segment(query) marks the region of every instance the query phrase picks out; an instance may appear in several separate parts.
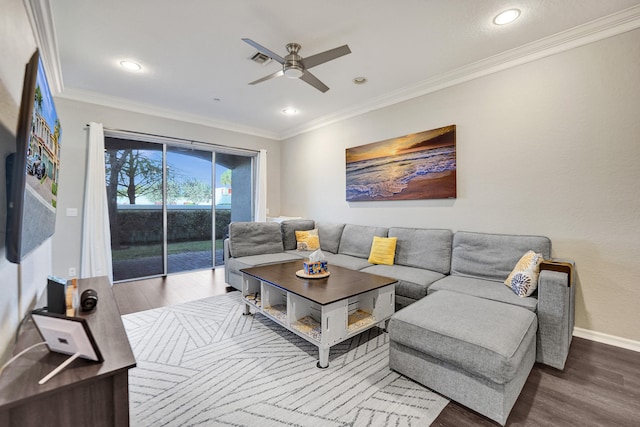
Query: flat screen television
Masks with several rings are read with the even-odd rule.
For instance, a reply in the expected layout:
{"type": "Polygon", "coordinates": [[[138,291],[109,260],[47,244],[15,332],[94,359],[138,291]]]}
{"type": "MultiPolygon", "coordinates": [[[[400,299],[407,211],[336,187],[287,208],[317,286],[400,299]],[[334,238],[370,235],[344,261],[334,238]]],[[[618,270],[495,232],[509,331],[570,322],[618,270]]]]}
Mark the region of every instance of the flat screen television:
{"type": "Polygon", "coordinates": [[[60,165],[61,129],[51,92],[38,51],[36,51],[26,65],[24,82],[16,136],[16,152],[9,155],[6,160],[7,206],[6,255],[9,262],[18,263],[55,233],[56,206],[60,165]]]}

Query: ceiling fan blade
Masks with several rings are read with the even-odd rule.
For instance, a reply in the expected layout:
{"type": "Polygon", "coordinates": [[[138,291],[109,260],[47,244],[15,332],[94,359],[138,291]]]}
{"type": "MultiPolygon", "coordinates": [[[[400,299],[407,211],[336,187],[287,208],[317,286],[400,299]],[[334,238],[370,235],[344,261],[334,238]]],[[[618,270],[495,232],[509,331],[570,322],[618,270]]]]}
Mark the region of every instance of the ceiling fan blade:
{"type": "Polygon", "coordinates": [[[350,49],[347,44],[339,47],[322,52],[308,57],[304,57],[302,61],[306,69],[308,69],[321,64],[345,55],[351,53],[350,49]]]}
{"type": "Polygon", "coordinates": [[[280,70],[276,72],[259,79],[249,83],[249,85],[252,85],[263,82],[270,79],[278,77],[285,75],[284,74],[283,70],[280,70]]]}
{"type": "Polygon", "coordinates": [[[319,90],[324,93],[325,92],[329,90],[329,87],[327,86],[323,83],[321,81],[308,71],[305,71],[303,75],[299,79],[302,80],[319,90]]]}
{"type": "Polygon", "coordinates": [[[284,64],[285,60],[279,55],[266,48],[252,40],[247,38],[243,38],[242,40],[255,48],[260,52],[268,56],[281,64],[284,64]]]}

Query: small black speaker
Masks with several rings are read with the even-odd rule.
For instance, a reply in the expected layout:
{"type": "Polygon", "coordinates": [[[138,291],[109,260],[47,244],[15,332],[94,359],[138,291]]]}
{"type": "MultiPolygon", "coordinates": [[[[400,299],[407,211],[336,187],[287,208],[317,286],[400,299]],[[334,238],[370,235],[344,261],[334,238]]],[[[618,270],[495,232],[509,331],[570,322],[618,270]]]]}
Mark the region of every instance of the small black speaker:
{"type": "Polygon", "coordinates": [[[48,276],[47,285],[47,311],[53,313],[62,314],[66,314],[66,300],[67,280],[53,276],[48,276]]]}
{"type": "Polygon", "coordinates": [[[96,306],[98,302],[98,295],[96,291],[92,289],[88,289],[83,291],[80,298],[80,305],[81,311],[89,311],[93,310],[96,306]]]}

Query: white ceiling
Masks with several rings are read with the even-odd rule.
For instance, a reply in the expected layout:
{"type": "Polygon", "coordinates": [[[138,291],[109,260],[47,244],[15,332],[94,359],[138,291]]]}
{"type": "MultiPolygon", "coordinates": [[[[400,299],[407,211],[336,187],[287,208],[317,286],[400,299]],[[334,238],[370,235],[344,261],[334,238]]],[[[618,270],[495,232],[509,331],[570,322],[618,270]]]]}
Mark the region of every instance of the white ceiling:
{"type": "Polygon", "coordinates": [[[234,1],[204,0],[115,0],[109,1],[58,0],[50,2],[59,55],[53,59],[60,69],[64,88],[60,96],[207,124],[276,139],[284,138],[325,123],[405,99],[500,68],[503,64],[550,53],[559,46],[567,46],[598,34],[601,39],[613,27],[625,30],[640,27],[640,0],[332,0],[320,2],[307,0],[256,0],[234,1]],[[241,38],[250,38],[284,57],[287,42],[300,42],[303,58],[347,43],[353,53],[313,68],[312,73],[331,88],[324,94],[303,82],[280,77],[252,86],[247,83],[279,70],[280,65],[276,61],[260,66],[249,59],[256,51],[241,38]],[[519,8],[523,15],[514,23],[500,28],[491,21],[498,12],[513,7],[519,8]],[[136,74],[124,71],[119,65],[121,59],[132,59],[144,66],[143,71],[136,74]],[[283,116],[281,109],[292,106],[300,111],[295,117],[283,116]],[[364,75],[369,81],[363,85],[354,85],[352,79],[364,75]]]}

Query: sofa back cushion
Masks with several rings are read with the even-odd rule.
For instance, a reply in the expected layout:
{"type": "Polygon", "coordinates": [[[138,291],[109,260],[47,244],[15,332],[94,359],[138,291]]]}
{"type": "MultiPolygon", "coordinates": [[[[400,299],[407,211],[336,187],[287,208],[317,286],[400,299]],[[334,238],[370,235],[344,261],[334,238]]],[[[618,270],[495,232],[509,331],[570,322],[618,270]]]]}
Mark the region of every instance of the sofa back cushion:
{"type": "Polygon", "coordinates": [[[387,228],[368,226],[346,224],[342,232],[338,253],[367,259],[369,257],[374,236],[387,237],[388,232],[387,228]]]}
{"type": "Polygon", "coordinates": [[[541,236],[515,235],[491,234],[460,231],[454,234],[451,265],[451,274],[467,276],[499,281],[503,281],[510,273],[518,261],[527,251],[532,250],[537,253],[541,253],[546,260],[551,256],[551,241],[547,237],[541,236]]]}
{"type": "Polygon", "coordinates": [[[421,229],[413,228],[391,227],[388,232],[388,237],[397,237],[395,264],[425,269],[445,274],[449,274],[451,262],[451,258],[452,238],[453,234],[450,230],[442,229],[421,229]]]}
{"type": "Polygon", "coordinates": [[[315,226],[315,222],[312,220],[298,219],[296,220],[286,220],[281,223],[282,237],[283,244],[284,246],[284,250],[295,250],[297,247],[297,243],[295,233],[295,231],[303,231],[312,230],[315,226]]]}
{"type": "Polygon", "coordinates": [[[229,226],[229,246],[231,257],[240,257],[263,254],[267,254],[283,252],[283,246],[281,228],[280,224],[275,222],[232,222],[229,226]]]}
{"type": "Polygon", "coordinates": [[[317,226],[320,243],[320,247],[322,251],[330,252],[335,254],[338,253],[340,241],[345,224],[343,223],[337,223],[319,222],[315,225],[317,226]]]}

